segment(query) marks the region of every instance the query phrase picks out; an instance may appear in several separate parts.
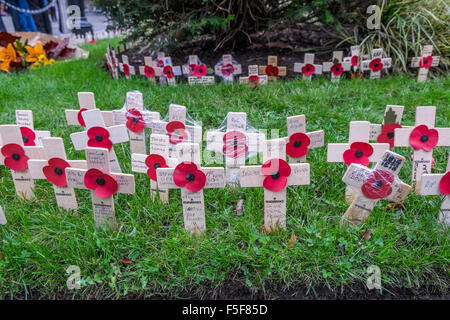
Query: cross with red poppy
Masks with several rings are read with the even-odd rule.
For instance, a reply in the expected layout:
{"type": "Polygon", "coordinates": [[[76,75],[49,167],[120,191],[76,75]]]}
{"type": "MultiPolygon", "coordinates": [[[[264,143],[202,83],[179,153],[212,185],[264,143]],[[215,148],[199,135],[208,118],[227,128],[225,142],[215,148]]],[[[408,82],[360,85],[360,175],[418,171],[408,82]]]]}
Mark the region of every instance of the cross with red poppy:
{"type": "Polygon", "coordinates": [[[141,75],[145,77],[151,82],[155,82],[155,78],[161,76],[161,72],[162,72],[160,67],[157,67],[157,61],[153,62],[152,57],[148,56],[144,57],[144,66],[139,66],[139,70],[141,75]]]}
{"type": "Polygon", "coordinates": [[[224,82],[228,83],[232,83],[234,78],[234,76],[240,75],[242,72],[242,66],[234,59],[233,58],[231,54],[227,54],[223,55],[221,60],[215,65],[215,74],[218,76],[223,78],[224,82]]]}
{"type": "Polygon", "coordinates": [[[342,221],[344,223],[349,221],[358,226],[365,221],[379,200],[384,199],[397,203],[402,203],[411,191],[412,187],[404,183],[397,177],[405,161],[404,157],[387,149],[374,168],[370,169],[362,165],[354,163],[349,166],[342,180],[356,191],[356,195],[347,211],[344,215],[342,221]]]}
{"type": "Polygon", "coordinates": [[[360,46],[358,45],[354,45],[356,46],[351,46],[350,50],[351,56],[345,57],[343,59],[344,62],[349,62],[355,72],[359,70],[361,67],[361,61],[369,59],[369,55],[365,55],[361,56],[360,51],[360,46]]]}
{"type": "Polygon", "coordinates": [[[176,85],[176,76],[180,76],[182,73],[180,66],[174,66],[172,65],[172,61],[170,57],[165,57],[163,52],[161,57],[159,55],[162,53],[158,53],[158,58],[157,65],[158,67],[162,68],[162,72],[160,78],[160,84],[163,85],[176,85]],[[162,60],[162,64],[161,66],[161,62],[162,60]]]}
{"type": "Polygon", "coordinates": [[[151,134],[150,139],[150,155],[137,153],[132,153],[131,157],[132,171],[134,172],[147,174],[150,180],[150,188],[152,200],[155,200],[157,194],[163,203],[169,203],[169,193],[167,189],[158,189],[156,170],[159,168],[171,168],[176,166],[177,160],[173,158],[169,158],[169,138],[167,135],[151,134]]]}
{"type": "Polygon", "coordinates": [[[46,158],[41,160],[29,160],[28,164],[31,176],[34,180],[45,179],[53,185],[58,207],[68,210],[76,210],[78,205],[74,189],[67,186],[66,169],[67,168],[71,167],[83,169],[87,168],[87,162],[84,160],[67,160],[63,139],[56,137],[43,138],[42,142],[46,158]]]}
{"type": "Polygon", "coordinates": [[[306,119],[305,115],[298,115],[296,116],[292,116],[287,118],[287,127],[288,137],[285,138],[287,143],[286,146],[286,152],[289,157],[289,163],[302,163],[306,162],[306,156],[309,150],[312,149],[322,147],[324,146],[324,130],[320,130],[306,133],[306,119]]]}
{"type": "Polygon", "coordinates": [[[324,62],[323,65],[323,72],[330,72],[331,74],[331,81],[334,82],[339,82],[340,80],[341,75],[346,71],[350,71],[351,67],[352,66],[350,62],[344,62],[343,59],[343,51],[334,51],[333,54],[332,61],[330,62],[324,62]]]}
{"type": "Polygon", "coordinates": [[[108,149],[87,147],[85,150],[87,162],[87,169],[83,169],[71,167],[66,168],[67,184],[69,188],[82,189],[87,189],[91,190],[91,194],[93,209],[94,219],[97,225],[104,225],[107,221],[111,229],[115,227],[115,223],[114,194],[135,194],[135,182],[134,175],[111,172],[109,154],[108,149]]]}
{"type": "Polygon", "coordinates": [[[20,128],[24,145],[25,146],[42,146],[42,139],[51,135],[50,131],[43,131],[35,130],[34,127],[33,114],[31,110],[16,110],[15,114],[16,116],[16,123],[20,128]]]}
{"type": "Polygon", "coordinates": [[[194,143],[181,143],[177,146],[178,156],[177,154],[178,164],[175,168],[159,168],[156,170],[159,189],[180,189],[183,207],[184,228],[189,232],[199,234],[206,230],[206,222],[203,189],[210,188],[225,188],[225,176],[223,167],[201,167],[200,154],[200,149],[198,144],[194,143]]]}
{"type": "Polygon", "coordinates": [[[389,143],[391,150],[394,146],[395,129],[402,127],[401,124],[404,108],[404,106],[394,105],[387,105],[386,107],[382,124],[370,124],[370,141],[376,141],[380,143],[389,143]]]}
{"type": "Polygon", "coordinates": [[[431,174],[431,169],[433,157],[433,148],[440,146],[450,146],[450,128],[434,128],[435,124],[436,106],[421,106],[416,108],[415,124],[414,127],[406,127],[395,129],[394,147],[412,147],[414,150],[413,156],[412,177],[412,183],[419,191],[422,174],[431,174]]]}
{"type": "MultiPolygon", "coordinates": [[[[244,112],[229,112],[222,125],[218,130],[207,132],[207,150],[216,152],[225,156],[225,162],[226,182],[232,185],[236,185],[239,181],[239,177],[240,167],[244,165],[249,154],[256,155],[261,151],[262,143],[265,139],[265,135],[249,125],[247,122],[247,114],[244,112]],[[225,131],[222,129],[225,124],[225,131]]],[[[223,159],[221,156],[218,160],[222,163],[223,159]]]]}
{"type": "Polygon", "coordinates": [[[127,142],[129,141],[129,137],[127,127],[124,125],[120,125],[112,126],[107,128],[103,120],[100,110],[96,109],[83,112],[82,116],[86,125],[86,131],[71,134],[70,136],[75,149],[78,150],[84,150],[88,147],[106,148],[109,152],[110,165],[113,172],[122,172],[122,171],[113,147],[116,144],[127,142]]]}
{"type": "Polygon", "coordinates": [[[432,56],[433,46],[431,45],[425,45],[422,50],[422,54],[421,57],[416,57],[412,58],[411,65],[412,68],[419,68],[418,77],[418,82],[426,82],[428,74],[430,68],[438,66],[440,61],[440,56],[432,56]]]}
{"type": "Polygon", "coordinates": [[[188,59],[188,63],[182,66],[182,73],[188,77],[188,82],[190,85],[195,84],[210,84],[215,82],[214,76],[207,76],[207,66],[201,62],[197,55],[190,55],[188,59]]]}
{"type": "Polygon", "coordinates": [[[120,69],[124,74],[126,78],[126,79],[130,79],[130,75],[135,75],[136,73],[135,67],[130,64],[129,59],[127,55],[122,55],[122,63],[119,65],[120,69]]]}
{"type": "Polygon", "coordinates": [[[268,56],[268,64],[265,66],[259,66],[259,72],[257,72],[261,75],[267,75],[268,79],[268,81],[276,81],[278,77],[283,77],[287,75],[287,68],[284,66],[278,66],[278,57],[276,56],[268,56]]]}
{"type": "MultiPolygon", "coordinates": [[[[82,117],[82,113],[88,110],[96,109],[95,97],[93,92],[78,92],[79,110],[66,109],[65,112],[67,123],[69,125],[73,125],[85,127],[86,126],[82,117]]],[[[114,125],[113,115],[111,111],[101,111],[101,114],[105,123],[108,127],[114,125]]]]}
{"type": "Polygon", "coordinates": [[[381,71],[392,67],[392,58],[388,57],[383,58],[383,48],[372,49],[371,56],[367,59],[363,60],[361,64],[361,69],[363,72],[370,71],[370,79],[379,79],[381,75],[381,71]]]}
{"type": "Polygon", "coordinates": [[[0,207],[0,225],[6,225],[7,223],[6,217],[3,210],[1,206],[0,207]]]}
{"type": "Polygon", "coordinates": [[[118,62],[114,49],[109,45],[108,44],[107,53],[105,54],[107,61],[108,69],[110,72],[113,79],[117,79],[118,77],[118,70],[119,72],[118,66],[118,62]]]}
{"type": "Polygon", "coordinates": [[[445,173],[437,174],[424,174],[420,185],[419,194],[424,196],[431,195],[442,195],[443,199],[441,205],[439,215],[439,221],[445,225],[450,227],[450,161],[450,152],[449,155],[446,171],[445,173]]]}
{"type": "Polygon", "coordinates": [[[312,75],[321,75],[323,70],[323,68],[322,64],[314,64],[315,56],[315,54],[310,53],[306,53],[304,57],[304,62],[302,63],[294,63],[294,72],[300,73],[303,75],[303,79],[306,80],[311,81],[312,77],[312,75]]]}
{"type": "Polygon", "coordinates": [[[248,68],[248,76],[246,77],[240,77],[239,79],[239,83],[242,84],[247,84],[251,86],[255,87],[259,85],[264,85],[268,83],[268,77],[266,74],[260,75],[258,73],[258,65],[249,65],[248,68]]]}
{"type": "Polygon", "coordinates": [[[29,159],[45,159],[45,154],[42,146],[25,146],[20,127],[16,125],[0,125],[0,140],[2,143],[0,150],[0,165],[4,165],[10,169],[17,195],[18,195],[20,199],[32,200],[35,196],[33,190],[35,185],[28,166],[29,159]]]}
{"type": "Polygon", "coordinates": [[[119,110],[113,110],[114,124],[116,125],[125,124],[128,130],[130,139],[130,148],[132,153],[146,153],[146,141],[145,128],[150,128],[153,121],[160,120],[160,116],[159,112],[148,111],[144,109],[143,96],[141,92],[137,91],[127,92],[125,106],[119,110]]]}
{"type": "Polygon", "coordinates": [[[240,181],[241,187],[264,187],[264,225],[267,231],[271,231],[279,227],[285,229],[286,227],[286,190],[287,186],[297,186],[310,184],[310,165],[306,163],[289,164],[285,161],[286,157],[286,139],[277,139],[273,140],[265,140],[263,143],[263,165],[251,166],[241,166],[240,171],[240,181]]]}

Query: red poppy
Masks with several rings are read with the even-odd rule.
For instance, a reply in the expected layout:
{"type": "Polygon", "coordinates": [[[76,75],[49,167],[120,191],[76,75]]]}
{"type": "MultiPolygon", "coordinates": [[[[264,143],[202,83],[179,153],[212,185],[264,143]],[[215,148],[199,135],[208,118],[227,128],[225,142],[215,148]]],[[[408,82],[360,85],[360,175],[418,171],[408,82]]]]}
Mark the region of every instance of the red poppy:
{"type": "Polygon", "coordinates": [[[43,168],[43,172],[48,181],[57,186],[64,187],[67,185],[67,182],[65,170],[66,168],[71,167],[69,163],[63,159],[59,158],[53,158],[48,161],[48,165],[43,168]]]}
{"type": "Polygon", "coordinates": [[[162,60],[158,60],[157,63],[157,67],[162,68],[160,67],[164,67],[164,61],[162,60]]]}
{"type": "Polygon", "coordinates": [[[369,63],[369,67],[372,71],[373,72],[377,72],[383,69],[383,64],[381,58],[375,58],[369,63]]]}
{"type": "Polygon", "coordinates": [[[382,199],[388,197],[392,192],[392,188],[391,186],[394,181],[394,175],[388,171],[380,170],[375,170],[370,173],[366,182],[362,185],[361,190],[366,197],[370,199],[382,199]]]}
{"type": "Polygon", "coordinates": [[[198,168],[196,164],[192,162],[183,162],[178,164],[174,171],[173,176],[173,180],[176,185],[180,187],[185,187],[190,192],[197,192],[203,189],[206,183],[206,175],[200,170],[198,168]]]}
{"type": "Polygon", "coordinates": [[[419,68],[424,68],[428,69],[432,66],[433,60],[432,56],[427,56],[422,58],[419,63],[419,68]]]}
{"type": "Polygon", "coordinates": [[[394,146],[395,129],[397,128],[401,128],[403,127],[399,124],[395,123],[390,123],[383,125],[381,134],[377,137],[377,142],[380,143],[389,143],[391,148],[395,147],[394,146]]]}
{"type": "Polygon", "coordinates": [[[172,66],[168,65],[163,68],[163,72],[166,77],[170,79],[174,77],[174,75],[173,71],[172,66]]]}
{"type": "Polygon", "coordinates": [[[350,149],[346,150],[343,155],[344,162],[348,165],[352,163],[357,163],[366,166],[369,164],[369,158],[373,153],[373,148],[369,143],[359,142],[355,142],[351,144],[350,149]]]}
{"type": "Polygon", "coordinates": [[[285,160],[277,158],[269,160],[264,163],[261,168],[261,173],[266,177],[263,182],[263,187],[271,191],[281,191],[286,187],[288,178],[291,173],[291,168],[289,164],[285,160]]]}
{"type": "Polygon", "coordinates": [[[115,194],[119,187],[118,183],[114,177],[101,171],[97,169],[89,169],[86,173],[84,177],[84,184],[87,188],[91,190],[95,190],[96,195],[101,198],[107,198],[115,194]]]}
{"type": "Polygon", "coordinates": [[[308,76],[313,75],[315,72],[315,66],[311,64],[306,64],[302,67],[302,71],[301,69],[303,75],[308,76]]]}
{"type": "Polygon", "coordinates": [[[129,76],[130,72],[130,68],[129,67],[127,64],[123,64],[123,71],[126,76],[129,76]]]}
{"type": "Polygon", "coordinates": [[[156,154],[150,154],[146,159],[145,163],[146,165],[149,169],[147,170],[147,174],[150,179],[154,181],[157,181],[157,177],[156,170],[159,168],[168,168],[168,166],[166,163],[166,159],[160,155],[156,154]]]}
{"type": "Polygon", "coordinates": [[[359,56],[352,56],[351,60],[351,64],[352,66],[359,67],[360,60],[359,56]]]}
{"type": "Polygon", "coordinates": [[[144,73],[147,78],[151,78],[155,77],[155,71],[153,67],[146,65],[144,68],[144,73]]]}
{"type": "Polygon", "coordinates": [[[410,144],[414,150],[418,150],[422,149],[426,151],[432,151],[437,144],[439,139],[439,132],[435,129],[430,129],[425,125],[420,125],[415,127],[411,133],[409,139],[410,144]]]}
{"type": "Polygon", "coordinates": [[[36,146],[35,141],[36,137],[35,132],[31,129],[27,127],[20,127],[20,129],[24,146],[36,146]]]}
{"type": "Polygon", "coordinates": [[[194,69],[193,76],[197,77],[201,77],[206,75],[207,73],[207,67],[203,64],[199,65],[194,65],[194,69]]]}
{"type": "Polygon", "coordinates": [[[7,144],[2,147],[1,150],[2,155],[6,158],[4,160],[4,165],[10,169],[17,171],[25,171],[28,167],[28,163],[29,157],[25,155],[25,152],[23,147],[17,144],[7,144]]]}
{"type": "Polygon", "coordinates": [[[233,74],[235,70],[234,69],[234,68],[232,64],[229,64],[222,66],[221,71],[224,76],[229,76],[233,74]]]}
{"type": "Polygon", "coordinates": [[[84,119],[82,115],[83,112],[89,110],[86,108],[82,108],[78,113],[77,117],[78,119],[79,124],[84,127],[86,127],[84,119]]]}
{"type": "Polygon", "coordinates": [[[286,151],[289,156],[295,158],[302,157],[306,155],[308,151],[308,147],[310,144],[310,139],[306,134],[302,133],[294,133],[289,137],[289,141],[286,145],[286,151]]]}
{"type": "Polygon", "coordinates": [[[146,124],[144,119],[140,111],[134,108],[129,110],[128,110],[126,114],[127,121],[126,125],[129,130],[136,133],[142,132],[145,128],[146,124]]]}
{"type": "Polygon", "coordinates": [[[98,42],[94,40],[90,40],[89,43],[90,44],[98,44],[98,42]]]}
{"type": "Polygon", "coordinates": [[[169,142],[172,144],[177,144],[187,140],[188,136],[186,131],[185,130],[185,126],[182,122],[176,121],[170,121],[166,126],[167,135],[169,136],[169,142]]]}
{"type": "Polygon", "coordinates": [[[439,188],[440,186],[440,192],[444,195],[449,195],[450,193],[450,171],[443,176],[440,182],[439,188]]]}
{"type": "Polygon", "coordinates": [[[223,140],[224,144],[223,148],[223,152],[227,157],[232,158],[236,158],[246,154],[248,150],[248,146],[246,144],[246,136],[244,133],[237,131],[230,131],[224,135],[223,140]]]}
{"type": "Polygon", "coordinates": [[[267,65],[265,69],[266,75],[274,77],[277,77],[279,73],[279,70],[277,66],[269,65],[267,65]]]}
{"type": "Polygon", "coordinates": [[[87,134],[89,139],[88,142],[88,146],[91,147],[105,148],[109,150],[111,150],[111,149],[113,145],[110,139],[109,138],[110,135],[108,130],[102,127],[93,127],[88,130],[87,134]]]}
{"type": "Polygon", "coordinates": [[[257,86],[259,82],[259,78],[258,75],[252,75],[248,77],[248,80],[249,84],[254,85],[255,87],[257,86]]]}
{"type": "Polygon", "coordinates": [[[108,62],[107,66],[109,71],[112,73],[112,69],[110,64],[108,62]]]}
{"type": "Polygon", "coordinates": [[[331,72],[336,76],[340,76],[344,71],[344,70],[341,63],[338,63],[334,65],[331,68],[331,72]]]}

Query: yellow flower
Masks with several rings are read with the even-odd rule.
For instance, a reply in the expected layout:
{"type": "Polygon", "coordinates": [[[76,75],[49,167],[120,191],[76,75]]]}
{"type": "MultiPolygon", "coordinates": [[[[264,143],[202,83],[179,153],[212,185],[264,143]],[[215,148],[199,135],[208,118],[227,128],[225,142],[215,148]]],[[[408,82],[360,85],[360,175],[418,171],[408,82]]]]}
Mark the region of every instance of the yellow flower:
{"type": "Polygon", "coordinates": [[[17,58],[17,55],[15,50],[12,44],[8,44],[7,48],[0,47],[0,61],[2,61],[1,65],[0,66],[0,70],[9,71],[11,61],[12,62],[16,62],[17,58]]]}
{"type": "Polygon", "coordinates": [[[26,62],[32,63],[38,61],[42,55],[47,59],[46,57],[46,53],[40,41],[38,41],[35,46],[36,47],[27,46],[25,47],[28,52],[28,54],[26,58],[26,62]]]}
{"type": "Polygon", "coordinates": [[[57,62],[53,59],[49,59],[48,62],[48,64],[53,65],[57,62]]]}
{"type": "Polygon", "coordinates": [[[40,67],[40,66],[39,62],[35,62],[34,64],[30,66],[30,69],[31,71],[40,67]]]}
{"type": "Polygon", "coordinates": [[[40,63],[45,65],[48,64],[48,61],[46,56],[44,55],[40,55],[38,58],[38,59],[40,63]]]}

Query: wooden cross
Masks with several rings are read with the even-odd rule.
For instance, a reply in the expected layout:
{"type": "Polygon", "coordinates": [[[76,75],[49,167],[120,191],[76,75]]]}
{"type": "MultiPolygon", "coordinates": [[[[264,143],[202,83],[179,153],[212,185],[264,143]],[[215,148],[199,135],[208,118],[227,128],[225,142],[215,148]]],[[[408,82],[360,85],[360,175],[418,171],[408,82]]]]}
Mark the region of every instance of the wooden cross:
{"type": "Polygon", "coordinates": [[[265,139],[265,135],[257,130],[251,130],[247,123],[247,114],[244,112],[229,112],[225,120],[225,132],[220,128],[217,130],[207,132],[207,150],[216,152],[225,156],[225,170],[227,183],[234,184],[234,185],[239,183],[239,177],[240,167],[245,165],[246,159],[249,154],[259,153],[262,143],[265,139]]]}
{"type": "Polygon", "coordinates": [[[370,79],[379,79],[381,75],[381,71],[392,67],[392,58],[389,57],[383,58],[383,48],[372,49],[371,57],[362,61],[361,68],[362,71],[370,71],[370,79]]]}
{"type": "Polygon", "coordinates": [[[424,196],[431,195],[442,195],[443,199],[441,205],[439,215],[439,222],[440,222],[447,226],[450,226],[450,152],[446,170],[446,173],[440,174],[423,174],[422,179],[421,186],[420,184],[419,194],[424,196]]]}
{"type": "Polygon", "coordinates": [[[242,66],[234,59],[233,58],[231,54],[225,54],[227,55],[223,55],[221,60],[215,65],[215,74],[218,76],[223,78],[224,82],[229,83],[233,83],[234,76],[239,76],[242,72],[242,66]]]}
{"type": "Polygon", "coordinates": [[[224,167],[211,168],[201,167],[200,149],[198,143],[180,143],[177,147],[178,154],[177,157],[179,164],[174,168],[158,168],[157,173],[158,189],[181,189],[181,195],[183,207],[184,227],[188,232],[199,234],[206,230],[206,223],[204,197],[203,188],[224,188],[225,184],[224,167]]]}
{"type": "Polygon", "coordinates": [[[395,128],[401,128],[401,123],[404,110],[404,106],[394,105],[387,105],[386,107],[382,124],[370,124],[370,141],[376,141],[382,143],[389,143],[391,150],[394,146],[395,128]]]}
{"type": "Polygon", "coordinates": [[[141,75],[146,77],[149,81],[154,83],[155,81],[155,77],[160,77],[161,75],[161,68],[157,67],[155,62],[152,61],[152,57],[148,56],[144,57],[144,66],[139,66],[139,71],[141,75]]]}
{"type": "Polygon", "coordinates": [[[156,172],[157,168],[166,166],[171,168],[175,167],[177,163],[177,159],[169,158],[169,138],[167,135],[151,134],[150,139],[150,155],[136,153],[132,153],[131,157],[132,163],[132,171],[139,173],[146,173],[150,180],[150,188],[152,200],[155,200],[157,193],[160,199],[163,203],[169,203],[169,193],[167,189],[158,189],[156,172]]]}
{"type": "Polygon", "coordinates": [[[0,225],[6,225],[7,223],[6,217],[3,210],[1,206],[0,207],[0,225]]]}
{"type": "Polygon", "coordinates": [[[349,62],[352,66],[354,71],[358,71],[361,67],[361,60],[365,60],[370,59],[368,55],[361,56],[360,51],[360,47],[359,45],[355,45],[350,47],[351,56],[347,57],[344,57],[343,61],[348,63],[349,62]]]}
{"type": "Polygon", "coordinates": [[[188,59],[188,63],[182,66],[182,70],[184,75],[188,76],[188,82],[190,85],[195,84],[211,84],[215,82],[214,76],[207,76],[207,69],[206,65],[201,62],[197,55],[190,55],[188,59]]]}
{"type": "Polygon", "coordinates": [[[180,66],[174,66],[172,65],[172,61],[170,57],[165,57],[163,52],[161,57],[159,52],[158,57],[157,66],[161,68],[162,68],[162,70],[160,78],[160,84],[163,85],[176,85],[176,80],[175,76],[179,76],[182,74],[180,66]],[[163,63],[161,67],[160,58],[162,58],[163,63]]]}
{"type": "Polygon", "coordinates": [[[412,187],[404,183],[398,178],[398,174],[404,163],[405,158],[400,155],[389,150],[386,150],[379,161],[372,170],[362,165],[353,163],[349,166],[342,180],[349,186],[353,187],[357,192],[356,196],[348,209],[344,215],[342,221],[344,224],[349,221],[356,225],[359,225],[366,220],[379,200],[384,199],[397,203],[402,203],[411,191],[412,187]]]}
{"type": "Polygon", "coordinates": [[[322,147],[324,146],[324,130],[320,130],[306,133],[306,119],[305,115],[296,115],[298,116],[287,117],[287,127],[288,137],[285,138],[286,142],[286,152],[289,157],[289,163],[302,163],[306,162],[306,156],[309,150],[312,149],[322,147]]]}
{"type": "Polygon", "coordinates": [[[323,72],[330,72],[331,74],[331,81],[334,82],[339,82],[342,74],[344,73],[342,72],[349,71],[351,68],[351,64],[352,63],[343,61],[343,51],[334,51],[333,53],[333,57],[331,62],[324,62],[323,65],[323,72]]]}
{"type": "Polygon", "coordinates": [[[114,49],[109,45],[108,44],[107,53],[105,54],[107,61],[108,69],[110,72],[113,79],[117,79],[118,77],[118,67],[116,55],[114,49]]]}
{"type": "MultiPolygon", "coordinates": [[[[90,92],[78,92],[79,110],[65,110],[66,119],[68,125],[73,125],[85,127],[86,126],[83,119],[82,115],[85,111],[90,110],[96,109],[96,106],[94,93],[90,92]]],[[[107,127],[114,125],[113,115],[111,111],[101,111],[101,114],[105,123],[107,127]]]]}
{"type": "Polygon", "coordinates": [[[106,127],[100,112],[101,111],[97,109],[86,111],[82,115],[86,125],[86,131],[71,134],[70,137],[76,150],[84,150],[88,147],[101,147],[109,150],[108,160],[109,159],[112,172],[122,172],[121,168],[114,150],[114,144],[123,143],[129,141],[128,131],[125,125],[118,125],[107,128],[106,127]]]}
{"type": "Polygon", "coordinates": [[[15,114],[16,116],[16,123],[20,128],[21,133],[23,141],[25,146],[42,146],[42,139],[46,137],[50,137],[50,131],[42,131],[34,130],[33,114],[31,110],[16,110],[15,114]]]}
{"type": "Polygon", "coordinates": [[[268,64],[265,66],[259,66],[259,72],[257,72],[261,75],[267,75],[268,77],[268,81],[276,81],[278,77],[283,77],[287,75],[287,68],[284,66],[278,66],[278,57],[276,56],[268,56],[268,64]]]}
{"type": "Polygon", "coordinates": [[[28,166],[29,159],[45,159],[45,154],[42,146],[24,146],[22,135],[19,126],[15,125],[0,125],[0,135],[2,144],[0,155],[0,164],[4,165],[10,169],[17,195],[22,199],[30,200],[35,198],[33,190],[35,185],[28,166]]]}
{"type": "Polygon", "coordinates": [[[248,68],[248,76],[246,77],[240,77],[239,79],[239,83],[242,84],[247,84],[251,85],[255,87],[258,85],[264,85],[268,83],[268,77],[266,74],[262,75],[258,75],[259,68],[258,70],[258,65],[249,65],[248,68]]]}
{"type": "Polygon", "coordinates": [[[279,227],[285,230],[286,226],[286,187],[291,186],[308,185],[310,182],[310,165],[307,163],[288,164],[285,160],[286,156],[286,139],[276,139],[274,140],[265,140],[263,144],[263,165],[247,166],[242,166],[240,170],[240,181],[241,187],[264,187],[264,225],[267,231],[272,231],[279,227]]]}
{"type": "Polygon", "coordinates": [[[67,160],[63,139],[55,137],[49,137],[42,140],[44,151],[46,156],[45,160],[29,160],[29,168],[31,175],[34,180],[41,179],[45,179],[52,183],[57,202],[58,207],[68,210],[76,210],[78,205],[74,189],[67,186],[67,180],[65,171],[69,166],[74,168],[87,169],[87,164],[85,160],[67,160]]]}
{"type": "Polygon", "coordinates": [[[301,73],[302,73],[304,81],[305,80],[311,81],[312,77],[313,74],[317,75],[321,75],[323,70],[323,66],[320,64],[314,64],[315,56],[315,55],[310,53],[306,53],[304,57],[304,62],[302,63],[294,63],[294,72],[301,73]]]}
{"type": "Polygon", "coordinates": [[[156,120],[151,123],[152,133],[167,135],[169,136],[169,157],[175,157],[176,149],[176,144],[183,142],[192,142],[201,144],[202,140],[202,127],[194,122],[187,113],[186,107],[181,105],[171,104],[169,107],[169,111],[164,120],[156,120]],[[186,123],[187,119],[193,125],[187,125],[186,123]]]}
{"type": "Polygon", "coordinates": [[[160,116],[159,112],[153,112],[144,110],[143,94],[138,91],[127,92],[126,99],[126,103],[123,109],[119,110],[112,110],[115,125],[125,125],[127,126],[130,139],[130,148],[132,153],[139,153],[146,154],[145,128],[151,128],[151,123],[155,120],[160,120],[160,116]]]}
{"type": "Polygon", "coordinates": [[[431,45],[425,45],[423,48],[421,57],[414,57],[411,62],[411,68],[419,68],[418,77],[418,82],[425,82],[427,79],[429,68],[438,66],[440,61],[440,56],[432,56],[433,46],[431,45]]]}
{"type": "Polygon", "coordinates": [[[117,193],[122,194],[135,194],[135,184],[134,175],[128,174],[115,173],[111,172],[109,154],[108,149],[87,147],[85,150],[87,162],[87,169],[72,168],[72,167],[66,169],[66,175],[69,188],[82,189],[87,189],[91,190],[91,195],[93,207],[94,219],[97,225],[102,225],[107,221],[111,229],[115,227],[115,217],[114,200],[113,195],[117,193]]]}
{"type": "Polygon", "coordinates": [[[127,55],[122,55],[122,62],[119,66],[121,70],[124,74],[126,78],[126,79],[130,79],[130,75],[135,75],[136,73],[135,67],[130,64],[129,59],[127,55]]]}
{"type": "Polygon", "coordinates": [[[413,147],[414,151],[413,155],[412,178],[412,184],[415,185],[417,192],[420,188],[420,183],[422,175],[431,173],[431,168],[433,156],[433,149],[438,146],[450,146],[450,128],[434,128],[435,122],[436,107],[432,106],[420,106],[416,108],[415,127],[404,127],[395,130],[394,146],[399,147],[413,147]]]}

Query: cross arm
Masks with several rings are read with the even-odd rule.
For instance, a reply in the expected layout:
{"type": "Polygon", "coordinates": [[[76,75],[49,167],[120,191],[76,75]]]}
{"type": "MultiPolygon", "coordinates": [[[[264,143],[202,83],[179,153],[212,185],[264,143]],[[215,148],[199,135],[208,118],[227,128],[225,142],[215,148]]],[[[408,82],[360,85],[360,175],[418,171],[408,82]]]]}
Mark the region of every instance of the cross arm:
{"type": "MultiPolygon", "coordinates": [[[[241,187],[262,187],[264,182],[265,176],[261,174],[261,166],[240,166],[240,183],[241,187]]],[[[287,186],[302,185],[308,185],[310,182],[310,165],[307,163],[303,163],[299,164],[290,164],[291,170],[291,174],[288,178],[287,182],[287,186]]]]}
{"type": "MultiPolygon", "coordinates": [[[[210,188],[225,188],[225,176],[223,167],[219,167],[217,168],[201,168],[201,172],[202,170],[206,176],[206,183],[204,187],[205,189],[210,188]]],[[[180,189],[180,187],[175,184],[173,180],[173,175],[175,168],[158,168],[157,171],[158,188],[163,189],[180,189]]]]}
{"type": "MultiPolygon", "coordinates": [[[[350,144],[345,144],[337,143],[333,144],[328,144],[327,157],[327,162],[344,162],[343,155],[346,150],[350,149],[350,144]]],[[[374,152],[369,158],[369,162],[377,162],[381,158],[385,151],[389,149],[390,145],[387,143],[373,143],[372,145],[374,152]]]]}
{"type": "Polygon", "coordinates": [[[324,136],[325,138],[324,130],[317,130],[319,131],[315,131],[307,133],[306,134],[310,139],[311,142],[309,146],[307,147],[310,149],[322,147],[324,146],[324,136]]]}
{"type": "Polygon", "coordinates": [[[444,174],[423,174],[421,178],[421,182],[419,192],[420,195],[425,195],[423,196],[432,195],[440,195],[441,193],[439,185],[442,178],[443,178],[444,174]]]}
{"type": "Polygon", "coordinates": [[[361,188],[361,187],[366,181],[369,175],[371,174],[372,170],[362,165],[353,163],[347,168],[347,170],[342,179],[343,182],[350,186],[357,188],[361,188]]]}
{"type": "MultiPolygon", "coordinates": [[[[72,168],[66,168],[67,183],[69,187],[79,189],[87,189],[84,183],[84,177],[87,171],[86,169],[72,168]]],[[[109,174],[116,179],[119,187],[117,193],[126,194],[133,194],[135,191],[135,184],[134,175],[128,174],[109,174]]]]}
{"type": "MultiPolygon", "coordinates": [[[[113,144],[121,143],[129,141],[128,131],[125,125],[118,125],[107,128],[110,134],[109,138],[113,144]]],[[[89,139],[86,132],[77,132],[79,133],[74,133],[70,135],[73,144],[76,150],[82,150],[86,148],[89,139]]]]}

